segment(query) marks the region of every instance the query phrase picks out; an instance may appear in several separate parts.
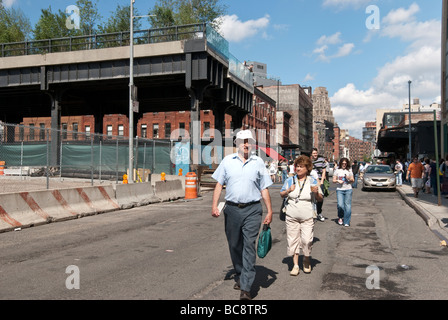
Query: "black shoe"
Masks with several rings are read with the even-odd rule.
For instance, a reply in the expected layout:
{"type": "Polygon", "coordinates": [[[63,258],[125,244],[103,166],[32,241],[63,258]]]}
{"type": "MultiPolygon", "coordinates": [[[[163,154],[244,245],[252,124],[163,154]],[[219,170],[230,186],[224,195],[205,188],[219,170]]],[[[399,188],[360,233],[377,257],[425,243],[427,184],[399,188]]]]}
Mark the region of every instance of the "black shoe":
{"type": "Polygon", "coordinates": [[[240,290],[240,285],[239,281],[236,281],[233,288],[236,290],[240,290]]]}
{"type": "Polygon", "coordinates": [[[249,292],[242,290],[241,289],[240,300],[252,300],[252,298],[249,292]]]}

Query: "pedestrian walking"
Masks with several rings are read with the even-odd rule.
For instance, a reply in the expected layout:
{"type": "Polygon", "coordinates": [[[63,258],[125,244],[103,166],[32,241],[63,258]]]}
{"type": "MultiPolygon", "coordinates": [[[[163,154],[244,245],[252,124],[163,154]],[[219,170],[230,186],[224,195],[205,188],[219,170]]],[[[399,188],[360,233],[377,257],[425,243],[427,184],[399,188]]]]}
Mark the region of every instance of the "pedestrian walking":
{"type": "Polygon", "coordinates": [[[268,187],[272,185],[272,181],[267,173],[263,160],[256,155],[250,154],[255,141],[250,130],[238,131],[235,142],[238,151],[224,158],[212,176],[217,182],[213,195],[212,212],[212,217],[220,217],[218,206],[219,199],[224,185],[226,186],[225,205],[223,210],[225,218],[225,230],[231,258],[236,273],[234,289],[240,290],[240,300],[251,300],[251,288],[255,279],[256,243],[262,220],[263,208],[260,201],[262,198],[268,211],[263,223],[269,225],[272,220],[272,207],[268,187]]]}
{"type": "Polygon", "coordinates": [[[290,177],[294,175],[295,174],[294,171],[294,167],[293,160],[291,160],[289,161],[288,170],[288,176],[290,177]]]}
{"type": "MultiPolygon", "coordinates": [[[[311,156],[311,160],[313,164],[313,168],[317,171],[319,179],[318,178],[319,186],[323,192],[323,187],[324,179],[327,179],[326,170],[326,166],[325,159],[322,157],[318,155],[318,151],[317,148],[313,148],[313,150],[311,156]]],[[[317,202],[316,204],[317,214],[317,218],[318,220],[323,222],[326,218],[322,215],[323,199],[321,202],[317,202]]]]}
{"type": "Polygon", "coordinates": [[[353,188],[357,188],[358,179],[359,173],[359,166],[356,159],[355,161],[354,159],[353,164],[351,168],[354,176],[354,181],[352,185],[353,188]]]}
{"type": "Polygon", "coordinates": [[[438,171],[436,161],[433,159],[431,159],[430,162],[430,181],[431,187],[433,190],[433,195],[436,196],[438,195],[437,178],[438,171]]]}
{"type": "Polygon", "coordinates": [[[333,182],[338,184],[336,189],[337,197],[338,224],[348,227],[350,226],[351,218],[351,211],[352,195],[353,191],[351,183],[355,180],[350,169],[350,161],[346,158],[341,158],[339,164],[339,169],[337,169],[333,176],[333,182]]]}
{"type": "Polygon", "coordinates": [[[408,167],[407,176],[407,180],[411,182],[411,186],[413,189],[415,199],[416,198],[418,198],[418,194],[421,189],[422,189],[423,185],[424,168],[423,164],[419,161],[417,157],[413,157],[413,161],[408,167]]]}
{"type": "Polygon", "coordinates": [[[396,186],[402,187],[400,186],[402,186],[403,179],[402,178],[403,170],[403,166],[400,161],[401,160],[397,159],[394,167],[394,171],[396,175],[396,186]]]}
{"type": "Polygon", "coordinates": [[[287,160],[283,160],[281,163],[282,180],[282,182],[283,184],[286,180],[288,176],[288,165],[287,160]]]}
{"type": "Polygon", "coordinates": [[[313,169],[313,164],[309,157],[301,155],[294,161],[295,171],[295,175],[286,180],[280,192],[281,198],[287,198],[286,212],[285,224],[286,222],[287,246],[287,254],[293,257],[293,267],[289,274],[296,277],[299,273],[299,256],[301,249],[303,252],[303,272],[310,273],[312,268],[311,259],[311,255],[314,232],[314,202],[323,201],[323,194],[321,189],[319,188],[317,179],[311,176],[311,172],[313,169]]]}
{"type": "Polygon", "coordinates": [[[439,168],[441,175],[441,194],[446,195],[448,195],[448,156],[446,156],[446,160],[442,162],[439,168]]]}
{"type": "Polygon", "coordinates": [[[424,163],[424,174],[423,187],[424,193],[428,194],[432,193],[430,191],[431,184],[430,183],[430,173],[431,171],[430,162],[429,158],[425,158],[424,163]]]}
{"type": "Polygon", "coordinates": [[[269,172],[272,182],[275,183],[276,181],[277,168],[275,163],[276,162],[272,161],[269,166],[269,172]]]}

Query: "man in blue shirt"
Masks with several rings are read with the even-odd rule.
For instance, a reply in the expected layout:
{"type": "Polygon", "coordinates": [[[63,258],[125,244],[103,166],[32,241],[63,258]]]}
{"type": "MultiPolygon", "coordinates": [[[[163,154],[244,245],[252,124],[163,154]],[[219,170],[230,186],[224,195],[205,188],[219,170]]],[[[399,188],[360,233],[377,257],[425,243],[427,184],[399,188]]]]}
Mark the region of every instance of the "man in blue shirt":
{"type": "Polygon", "coordinates": [[[217,181],[213,196],[212,211],[212,217],[220,217],[218,206],[219,199],[224,185],[226,186],[226,204],[223,210],[225,217],[225,231],[232,261],[236,274],[236,283],[234,288],[240,291],[240,300],[251,300],[250,290],[255,278],[256,249],[255,244],[261,226],[263,209],[260,199],[264,200],[268,212],[262,224],[270,224],[272,220],[272,208],[268,187],[273,184],[262,159],[250,153],[255,141],[250,130],[244,130],[237,133],[235,143],[239,151],[225,157],[211,177],[217,181]]]}

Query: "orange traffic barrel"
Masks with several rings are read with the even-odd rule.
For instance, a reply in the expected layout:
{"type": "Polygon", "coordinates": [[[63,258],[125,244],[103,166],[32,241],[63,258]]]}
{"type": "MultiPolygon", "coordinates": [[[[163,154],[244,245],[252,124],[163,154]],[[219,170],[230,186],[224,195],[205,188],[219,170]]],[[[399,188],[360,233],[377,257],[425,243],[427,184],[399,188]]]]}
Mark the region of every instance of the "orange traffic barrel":
{"type": "Polygon", "coordinates": [[[197,177],[195,173],[194,172],[190,172],[186,174],[185,183],[185,199],[194,199],[198,197],[197,192],[197,177]]]}
{"type": "Polygon", "coordinates": [[[5,161],[0,161],[0,175],[4,175],[4,171],[5,161]]]}

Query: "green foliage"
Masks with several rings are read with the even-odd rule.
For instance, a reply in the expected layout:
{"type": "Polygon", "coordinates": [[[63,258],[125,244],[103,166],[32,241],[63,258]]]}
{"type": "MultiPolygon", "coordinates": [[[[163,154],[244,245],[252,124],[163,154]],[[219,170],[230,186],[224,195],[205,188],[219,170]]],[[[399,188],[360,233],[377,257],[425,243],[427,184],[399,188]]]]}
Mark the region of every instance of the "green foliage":
{"type": "Polygon", "coordinates": [[[51,6],[47,9],[42,9],[40,18],[38,22],[37,22],[33,31],[35,40],[51,39],[58,38],[80,35],[80,32],[74,29],[68,29],[66,26],[66,21],[67,17],[64,11],[59,10],[58,13],[53,13],[51,6]]]}
{"type": "MultiPolygon", "coordinates": [[[[111,12],[111,14],[107,21],[103,25],[99,25],[98,29],[100,33],[112,33],[124,31],[130,31],[130,5],[126,6],[121,6],[118,4],[114,12],[111,12]]],[[[141,23],[139,18],[134,19],[134,30],[139,30],[141,27],[141,23]]],[[[134,7],[134,17],[139,15],[138,11],[134,7]]]]}
{"type": "Polygon", "coordinates": [[[220,0],[157,0],[153,10],[148,14],[155,15],[155,17],[150,17],[150,21],[153,27],[165,27],[175,25],[183,25],[199,23],[210,23],[216,27],[219,25],[219,17],[225,14],[227,7],[220,4],[220,0]]]}
{"type": "Polygon", "coordinates": [[[20,42],[29,39],[31,32],[31,24],[29,19],[25,16],[21,10],[17,10],[13,8],[5,9],[0,2],[0,43],[16,42],[20,42]]]}
{"type": "Polygon", "coordinates": [[[98,31],[96,28],[97,22],[99,22],[102,18],[98,11],[97,4],[98,0],[96,0],[93,2],[89,0],[77,0],[76,5],[80,11],[81,22],[80,27],[82,35],[90,35],[94,34],[98,31]]]}

